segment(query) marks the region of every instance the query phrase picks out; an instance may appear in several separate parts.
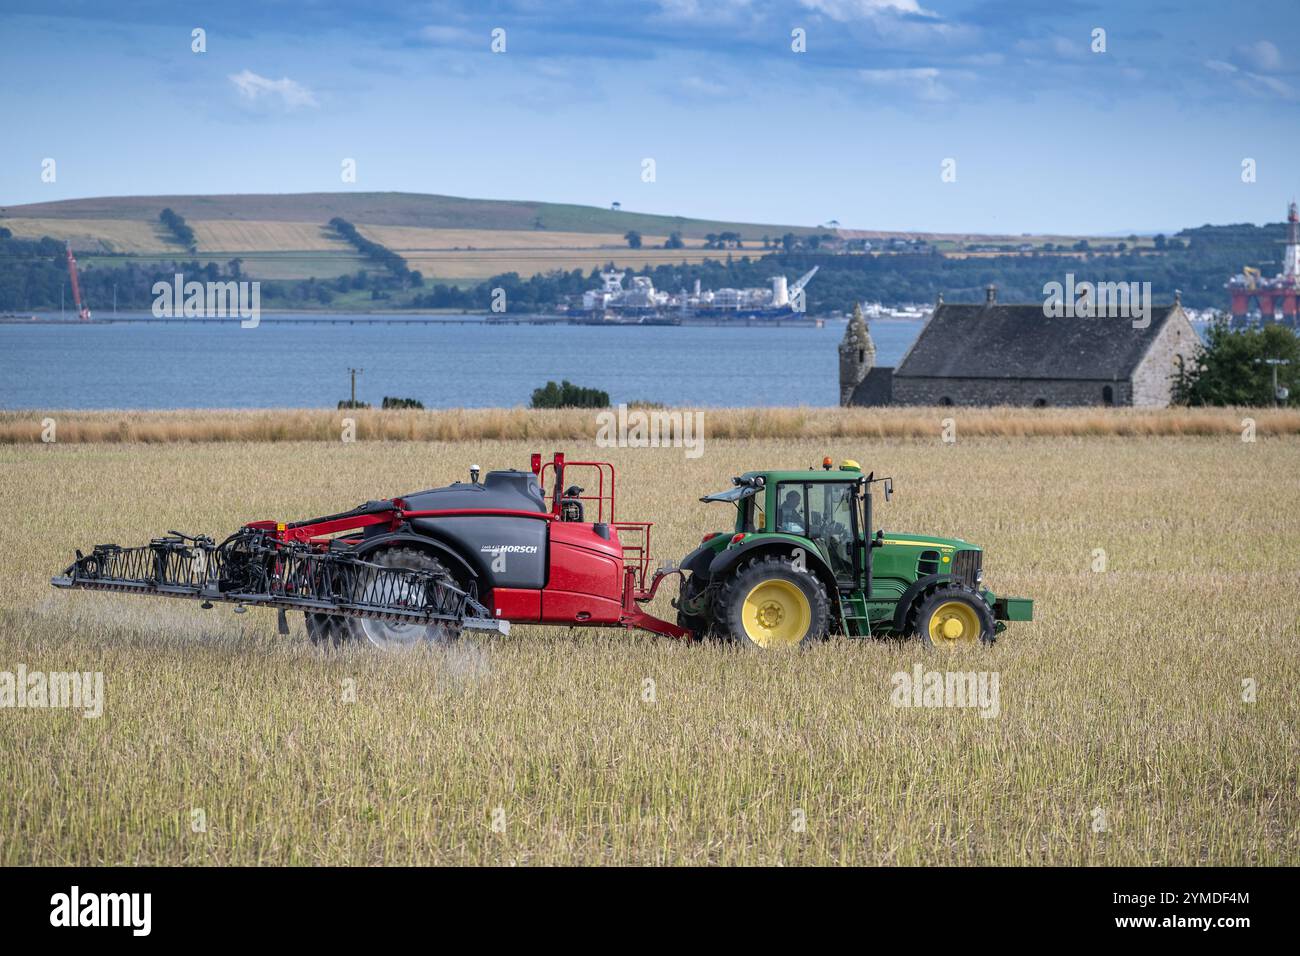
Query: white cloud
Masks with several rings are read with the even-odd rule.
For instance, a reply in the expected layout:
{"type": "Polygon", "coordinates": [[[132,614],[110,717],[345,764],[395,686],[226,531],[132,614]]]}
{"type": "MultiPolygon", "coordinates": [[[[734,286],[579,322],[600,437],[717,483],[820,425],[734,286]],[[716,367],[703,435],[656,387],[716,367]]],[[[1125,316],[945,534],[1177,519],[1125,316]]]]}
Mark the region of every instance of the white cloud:
{"type": "Polygon", "coordinates": [[[824,14],[837,22],[846,22],[874,17],[882,13],[902,13],[923,16],[935,16],[931,12],[924,9],[914,0],[799,0],[801,6],[824,14]]]}
{"type": "Polygon", "coordinates": [[[752,15],[751,0],[658,0],[661,13],[666,19],[685,21],[732,21],[742,14],[752,15]]]}
{"type": "Polygon", "coordinates": [[[1053,36],[1050,41],[1050,47],[1053,53],[1063,58],[1070,58],[1081,59],[1091,55],[1089,39],[1083,38],[1072,38],[1061,36],[1053,36]]]}
{"type": "Polygon", "coordinates": [[[311,90],[291,79],[284,77],[279,80],[272,80],[246,69],[237,74],[231,74],[228,78],[235,86],[241,97],[255,103],[264,98],[273,101],[278,98],[280,105],[288,109],[295,109],[301,107],[314,107],[318,105],[315,96],[311,90]]]}
{"type": "Polygon", "coordinates": [[[858,76],[869,85],[900,90],[920,100],[931,102],[940,102],[952,99],[955,93],[943,80],[952,78],[965,79],[970,77],[968,73],[944,72],[932,67],[887,69],[866,69],[858,71],[858,76]]]}
{"type": "Polygon", "coordinates": [[[728,96],[730,92],[729,88],[723,84],[695,75],[682,78],[679,84],[680,90],[688,96],[706,98],[718,98],[728,96]]]}
{"type": "Polygon", "coordinates": [[[1275,72],[1283,68],[1283,62],[1282,55],[1276,45],[1267,40],[1261,40],[1255,43],[1236,47],[1234,59],[1245,68],[1251,68],[1264,72],[1275,72]]]}
{"type": "Polygon", "coordinates": [[[1277,76],[1267,76],[1221,60],[1206,60],[1203,65],[1212,72],[1230,79],[1233,85],[1243,92],[1253,96],[1267,98],[1276,97],[1289,101],[1300,100],[1300,92],[1294,86],[1277,76]]]}
{"type": "Polygon", "coordinates": [[[468,30],[460,27],[431,25],[424,27],[419,31],[421,38],[434,44],[447,45],[470,45],[477,41],[481,45],[486,46],[490,38],[486,32],[480,36],[473,34],[468,30]]]}
{"type": "Polygon", "coordinates": [[[969,48],[979,41],[980,29],[973,25],[948,21],[938,14],[920,5],[919,0],[798,0],[800,7],[820,14],[837,23],[843,24],[854,38],[871,48],[934,50],[938,44],[951,49],[969,48]]]}
{"type": "Polygon", "coordinates": [[[1258,86],[1284,99],[1293,101],[1300,98],[1300,93],[1290,84],[1276,77],[1249,74],[1258,86]]]}
{"type": "Polygon", "coordinates": [[[1004,63],[1006,58],[1002,53],[996,52],[972,54],[959,57],[959,62],[965,65],[975,67],[995,67],[1000,66],[1004,63]]]}
{"type": "Polygon", "coordinates": [[[1014,45],[1015,51],[1028,58],[1041,58],[1075,60],[1081,60],[1091,56],[1090,37],[1086,35],[1074,38],[1054,34],[1044,37],[1029,38],[1018,40],[1014,45]]]}

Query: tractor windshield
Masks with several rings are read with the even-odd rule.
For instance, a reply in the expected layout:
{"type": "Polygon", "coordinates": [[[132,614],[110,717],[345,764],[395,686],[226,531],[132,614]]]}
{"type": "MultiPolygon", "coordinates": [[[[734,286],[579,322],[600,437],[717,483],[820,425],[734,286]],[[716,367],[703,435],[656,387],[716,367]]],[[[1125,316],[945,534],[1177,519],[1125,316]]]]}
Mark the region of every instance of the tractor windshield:
{"type": "Polygon", "coordinates": [[[809,538],[819,545],[839,581],[854,581],[854,543],[857,532],[852,482],[783,482],[777,486],[777,531],[809,538]]]}

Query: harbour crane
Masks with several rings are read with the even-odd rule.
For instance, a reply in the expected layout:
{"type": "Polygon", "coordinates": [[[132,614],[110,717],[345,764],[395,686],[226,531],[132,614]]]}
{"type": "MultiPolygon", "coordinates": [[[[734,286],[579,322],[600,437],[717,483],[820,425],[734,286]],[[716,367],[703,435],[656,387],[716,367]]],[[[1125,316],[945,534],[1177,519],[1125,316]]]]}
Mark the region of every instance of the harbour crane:
{"type": "Polygon", "coordinates": [[[67,263],[74,299],[74,303],[80,321],[91,321],[92,315],[88,306],[83,303],[79,283],[76,261],[69,241],[66,245],[66,253],[67,263]]]}
{"type": "Polygon", "coordinates": [[[813,277],[819,269],[819,265],[814,267],[798,279],[789,289],[789,295],[791,300],[796,300],[804,288],[813,277]]]}

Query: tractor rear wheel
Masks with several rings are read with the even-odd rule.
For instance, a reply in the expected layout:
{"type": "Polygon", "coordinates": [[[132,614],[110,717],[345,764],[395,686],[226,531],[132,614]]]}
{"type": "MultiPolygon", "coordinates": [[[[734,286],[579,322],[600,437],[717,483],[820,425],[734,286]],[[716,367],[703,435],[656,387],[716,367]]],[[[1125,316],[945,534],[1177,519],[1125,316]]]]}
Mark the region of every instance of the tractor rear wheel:
{"type": "Polygon", "coordinates": [[[937,588],[916,604],[910,617],[909,633],[916,634],[927,647],[952,647],[963,645],[992,644],[996,636],[996,627],[993,612],[980,594],[968,588],[950,583],[937,588]]]}
{"type": "Polygon", "coordinates": [[[811,571],[797,568],[789,558],[782,556],[767,556],[743,565],[724,584],[716,605],[715,620],[721,633],[747,645],[767,649],[783,647],[807,646],[823,639],[828,632],[829,602],[824,584],[811,571]]]}
{"type": "MultiPolygon", "coordinates": [[[[427,643],[446,644],[459,639],[461,628],[459,623],[439,621],[427,625],[391,622],[373,619],[352,617],[346,619],[352,640],[364,641],[385,650],[400,650],[427,643]]],[[[396,547],[366,555],[365,560],[387,567],[428,571],[452,577],[445,565],[428,553],[412,548],[396,547]]]]}
{"type": "Polygon", "coordinates": [[[305,612],[307,634],[312,644],[327,649],[336,649],[353,640],[346,617],[318,612],[305,612]]]}

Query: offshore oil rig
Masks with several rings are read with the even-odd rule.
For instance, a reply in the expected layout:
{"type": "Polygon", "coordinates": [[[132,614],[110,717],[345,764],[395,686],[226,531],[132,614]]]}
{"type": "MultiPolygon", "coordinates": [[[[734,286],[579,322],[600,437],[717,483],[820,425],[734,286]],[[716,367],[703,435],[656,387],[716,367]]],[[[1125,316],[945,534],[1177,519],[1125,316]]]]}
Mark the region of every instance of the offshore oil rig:
{"type": "Polygon", "coordinates": [[[1287,237],[1281,272],[1270,278],[1263,277],[1259,269],[1246,266],[1242,272],[1230,278],[1225,287],[1229,293],[1233,326],[1247,325],[1251,320],[1251,300],[1256,301],[1260,322],[1275,322],[1280,307],[1283,322],[1293,327],[1297,326],[1297,296],[1300,291],[1300,215],[1297,210],[1297,203],[1293,200],[1289,205],[1287,221],[1287,237]]]}

